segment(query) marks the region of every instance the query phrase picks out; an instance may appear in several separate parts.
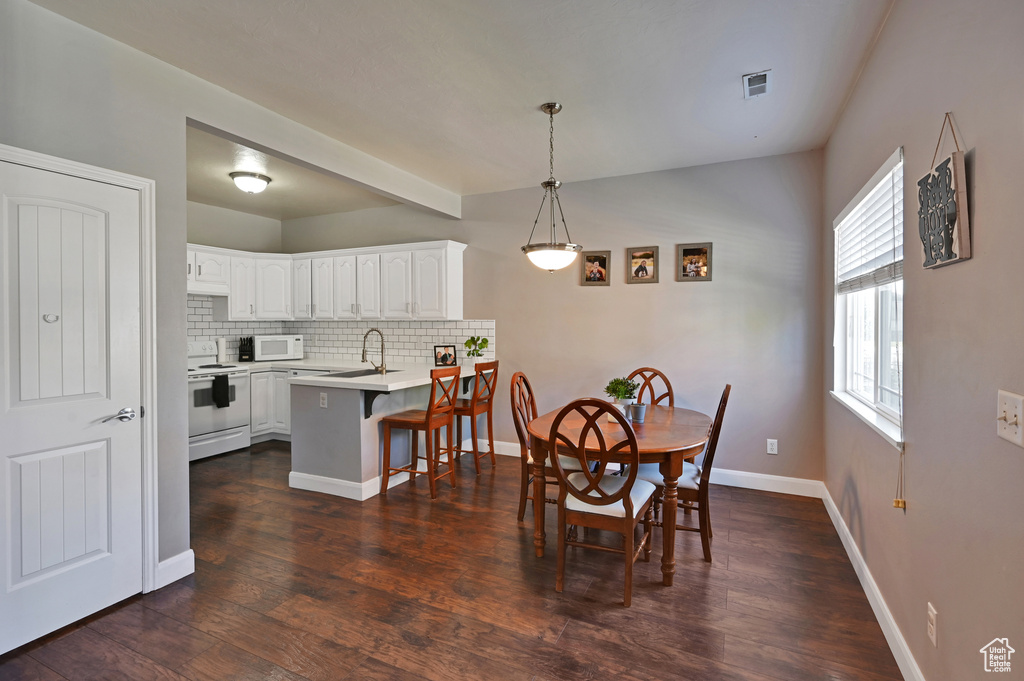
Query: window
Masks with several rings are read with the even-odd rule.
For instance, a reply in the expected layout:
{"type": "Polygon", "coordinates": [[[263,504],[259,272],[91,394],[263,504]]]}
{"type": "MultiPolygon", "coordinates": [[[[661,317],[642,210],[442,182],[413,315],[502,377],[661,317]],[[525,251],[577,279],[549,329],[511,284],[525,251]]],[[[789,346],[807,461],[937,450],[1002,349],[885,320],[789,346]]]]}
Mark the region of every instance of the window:
{"type": "MultiPolygon", "coordinates": [[[[835,389],[834,394],[857,412],[876,414],[899,426],[902,418],[903,306],[903,170],[902,149],[898,149],[834,221],[836,245],[835,389]]],[[[902,440],[898,429],[884,428],[886,436],[893,440],[902,440]]]]}

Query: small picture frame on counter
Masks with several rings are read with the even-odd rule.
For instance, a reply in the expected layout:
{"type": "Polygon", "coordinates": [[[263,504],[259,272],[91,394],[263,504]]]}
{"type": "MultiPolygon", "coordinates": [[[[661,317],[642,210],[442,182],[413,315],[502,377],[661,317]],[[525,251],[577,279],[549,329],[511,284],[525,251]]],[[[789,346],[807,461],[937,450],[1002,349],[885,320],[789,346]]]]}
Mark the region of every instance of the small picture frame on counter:
{"type": "Polygon", "coordinates": [[[457,366],[456,348],[454,345],[434,345],[434,366],[457,366]]]}

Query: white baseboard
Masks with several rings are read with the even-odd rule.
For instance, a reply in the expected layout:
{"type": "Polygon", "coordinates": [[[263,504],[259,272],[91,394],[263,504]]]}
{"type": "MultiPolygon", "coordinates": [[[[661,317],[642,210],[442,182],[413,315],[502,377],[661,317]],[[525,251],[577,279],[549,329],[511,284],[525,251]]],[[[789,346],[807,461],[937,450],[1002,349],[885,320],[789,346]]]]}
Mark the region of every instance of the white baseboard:
{"type": "Polygon", "coordinates": [[[339,479],[297,472],[289,472],[289,487],[324,493],[360,501],[365,501],[378,493],[380,482],[379,477],[367,482],[360,483],[339,479]]]}
{"type": "Polygon", "coordinates": [[[822,498],[826,490],[823,482],[814,480],[723,469],[712,468],[710,482],[715,484],[815,498],[822,498]]]}
{"type": "Polygon", "coordinates": [[[925,678],[912,653],[888,606],[839,510],[826,487],[822,498],[825,506],[839,535],[885,637],[904,678],[908,681],[925,681],[925,678]]]}
{"type": "MultiPolygon", "coordinates": [[[[521,455],[519,442],[513,442],[495,441],[494,445],[495,455],[519,457],[521,455]]],[[[460,447],[465,450],[469,450],[472,448],[471,439],[464,439],[460,447]]],[[[486,450],[488,445],[486,440],[480,440],[480,445],[482,450],[486,450]]]]}
{"type": "Polygon", "coordinates": [[[166,560],[160,561],[157,568],[157,577],[154,589],[159,589],[172,583],[195,572],[195,558],[194,553],[191,548],[166,560]]]}

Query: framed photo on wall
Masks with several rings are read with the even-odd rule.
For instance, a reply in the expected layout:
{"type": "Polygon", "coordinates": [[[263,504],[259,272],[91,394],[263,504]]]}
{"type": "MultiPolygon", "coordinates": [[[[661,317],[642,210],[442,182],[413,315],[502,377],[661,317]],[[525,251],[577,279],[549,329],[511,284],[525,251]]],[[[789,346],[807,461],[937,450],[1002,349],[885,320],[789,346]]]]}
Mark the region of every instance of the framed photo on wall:
{"type": "Polygon", "coordinates": [[[434,362],[435,366],[457,366],[456,349],[454,345],[434,345],[434,362]]]}
{"type": "Polygon", "coordinates": [[[582,251],[581,268],[581,279],[580,284],[583,286],[610,286],[609,269],[610,251],[582,251]]]}
{"type": "Polygon", "coordinates": [[[680,244],[676,246],[676,258],[677,264],[676,281],[712,281],[712,242],[704,243],[680,244]]]}
{"type": "Polygon", "coordinates": [[[648,247],[626,248],[627,274],[627,283],[631,284],[640,283],[658,283],[660,263],[657,245],[648,247]]]}

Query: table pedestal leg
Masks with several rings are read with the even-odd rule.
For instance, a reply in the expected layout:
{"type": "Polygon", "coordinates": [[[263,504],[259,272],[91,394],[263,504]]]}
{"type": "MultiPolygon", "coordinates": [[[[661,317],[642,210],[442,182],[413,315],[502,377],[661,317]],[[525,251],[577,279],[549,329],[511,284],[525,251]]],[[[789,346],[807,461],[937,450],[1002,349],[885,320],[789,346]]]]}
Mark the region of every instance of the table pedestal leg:
{"type": "Polygon", "coordinates": [[[662,512],[663,549],[662,568],[664,585],[669,587],[673,584],[675,565],[674,555],[676,534],[678,493],[677,488],[677,480],[666,477],[664,481],[662,512]]]}
{"type": "Polygon", "coordinates": [[[546,487],[544,471],[546,452],[536,438],[531,437],[531,453],[533,457],[533,498],[535,531],[534,536],[535,552],[537,557],[543,557],[545,545],[545,509],[546,487]]]}

